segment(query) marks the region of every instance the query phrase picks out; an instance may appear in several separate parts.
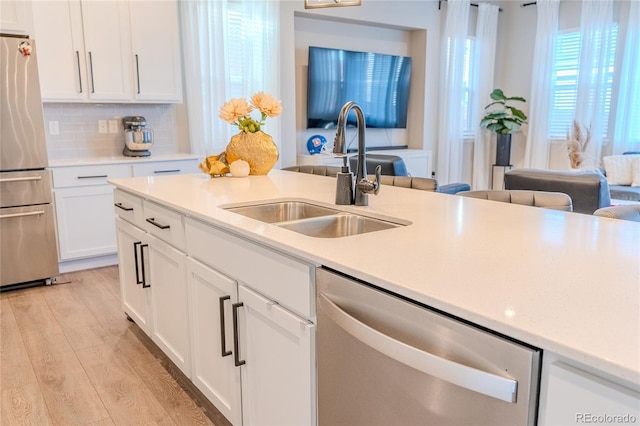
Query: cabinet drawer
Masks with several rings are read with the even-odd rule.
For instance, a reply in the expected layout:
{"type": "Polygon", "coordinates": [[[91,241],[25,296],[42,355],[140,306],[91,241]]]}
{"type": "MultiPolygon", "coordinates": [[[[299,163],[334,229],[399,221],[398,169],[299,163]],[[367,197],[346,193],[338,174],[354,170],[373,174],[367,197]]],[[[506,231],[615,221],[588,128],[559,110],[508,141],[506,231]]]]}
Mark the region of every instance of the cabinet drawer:
{"type": "Polygon", "coordinates": [[[114,206],[117,216],[141,228],[144,228],[143,203],[141,198],[121,190],[116,189],[114,192],[114,206]]]}
{"type": "Polygon", "coordinates": [[[133,177],[146,176],[157,176],[177,174],[194,173],[198,172],[198,161],[194,159],[192,160],[166,161],[160,162],[151,162],[133,165],[133,177]]]}
{"type": "Polygon", "coordinates": [[[109,165],[98,165],[52,168],[53,182],[53,186],[57,188],[64,187],[91,186],[107,184],[108,179],[131,177],[131,166],[127,164],[111,164],[109,165]]]}
{"type": "Polygon", "coordinates": [[[179,213],[144,199],[143,204],[143,213],[144,217],[143,228],[149,233],[168,243],[176,248],[185,252],[185,236],[183,219],[183,215],[179,213]]]}
{"type": "Polygon", "coordinates": [[[314,268],[297,260],[238,237],[193,219],[187,218],[185,222],[185,230],[187,238],[187,252],[191,257],[195,258],[234,279],[243,282],[248,286],[268,297],[276,301],[283,306],[305,318],[311,318],[315,315],[312,306],[314,268]]]}

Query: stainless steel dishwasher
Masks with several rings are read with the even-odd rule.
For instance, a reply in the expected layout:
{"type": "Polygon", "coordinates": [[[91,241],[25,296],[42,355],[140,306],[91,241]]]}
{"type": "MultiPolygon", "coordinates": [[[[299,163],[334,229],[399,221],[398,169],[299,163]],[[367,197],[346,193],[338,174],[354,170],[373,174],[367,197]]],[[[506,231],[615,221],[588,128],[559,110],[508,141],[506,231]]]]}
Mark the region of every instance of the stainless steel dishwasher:
{"type": "Polygon", "coordinates": [[[364,283],[325,269],[317,269],[318,422],[320,426],[354,425],[535,425],[536,419],[541,350],[513,341],[364,283]]]}

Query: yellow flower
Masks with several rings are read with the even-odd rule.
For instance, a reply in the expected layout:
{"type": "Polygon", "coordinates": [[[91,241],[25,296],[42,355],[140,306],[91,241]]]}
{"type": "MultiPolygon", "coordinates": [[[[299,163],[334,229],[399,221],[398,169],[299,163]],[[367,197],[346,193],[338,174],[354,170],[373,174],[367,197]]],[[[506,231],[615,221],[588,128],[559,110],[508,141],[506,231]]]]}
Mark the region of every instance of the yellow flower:
{"type": "Polygon", "coordinates": [[[282,111],[281,101],[272,96],[261,91],[255,94],[251,98],[251,104],[267,116],[270,117],[274,117],[278,116],[282,111]]]}
{"type": "Polygon", "coordinates": [[[233,98],[228,102],[223,105],[219,113],[219,117],[230,124],[234,124],[238,120],[243,117],[247,116],[253,109],[247,102],[244,98],[233,98]]]}

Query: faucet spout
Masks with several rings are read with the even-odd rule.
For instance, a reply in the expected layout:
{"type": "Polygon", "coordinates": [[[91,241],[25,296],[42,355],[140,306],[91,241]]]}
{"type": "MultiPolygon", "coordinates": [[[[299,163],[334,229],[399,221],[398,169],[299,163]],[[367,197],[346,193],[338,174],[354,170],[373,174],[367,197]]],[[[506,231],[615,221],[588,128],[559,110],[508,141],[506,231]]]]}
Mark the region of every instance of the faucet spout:
{"type": "MultiPolygon", "coordinates": [[[[379,169],[376,170],[376,179],[374,182],[367,180],[365,137],[366,122],[362,108],[353,101],[349,101],[343,105],[338,117],[336,136],[335,135],[333,153],[343,156],[345,165],[342,170],[341,174],[346,172],[346,155],[345,128],[349,112],[354,109],[356,116],[356,121],[358,132],[358,146],[357,163],[355,180],[356,184],[350,204],[354,204],[360,206],[364,206],[368,205],[368,199],[367,194],[370,192],[378,193],[379,187],[379,169]]],[[[337,193],[344,192],[344,183],[346,179],[339,176],[337,193]]],[[[338,195],[336,198],[338,204],[347,204],[347,203],[338,202],[338,195]]]]}

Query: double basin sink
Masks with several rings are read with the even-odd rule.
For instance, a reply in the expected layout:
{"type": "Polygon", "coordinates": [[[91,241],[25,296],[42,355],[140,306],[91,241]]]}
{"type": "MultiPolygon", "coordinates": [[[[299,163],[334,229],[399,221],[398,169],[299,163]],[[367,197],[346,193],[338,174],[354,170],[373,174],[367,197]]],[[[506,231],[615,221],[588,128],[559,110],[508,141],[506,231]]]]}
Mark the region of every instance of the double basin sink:
{"type": "Polygon", "coordinates": [[[391,220],[381,219],[323,206],[303,201],[280,201],[224,208],[225,210],[296,232],[309,236],[323,238],[338,238],[405,226],[409,223],[398,220],[391,220]]]}

